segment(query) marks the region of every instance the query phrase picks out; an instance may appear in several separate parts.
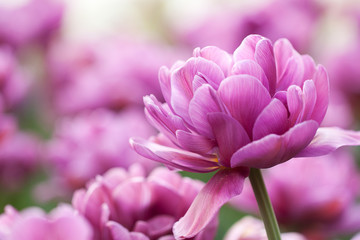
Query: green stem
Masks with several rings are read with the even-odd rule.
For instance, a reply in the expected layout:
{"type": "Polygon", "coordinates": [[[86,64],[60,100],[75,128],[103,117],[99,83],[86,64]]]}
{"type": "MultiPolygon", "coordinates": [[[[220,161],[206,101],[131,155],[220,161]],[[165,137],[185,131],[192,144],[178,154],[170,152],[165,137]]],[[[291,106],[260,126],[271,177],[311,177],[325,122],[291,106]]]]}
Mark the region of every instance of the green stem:
{"type": "Polygon", "coordinates": [[[252,187],[259,207],[260,213],[262,217],[265,227],[267,235],[269,240],[281,240],[280,232],[279,228],[274,211],[267,192],[262,176],[260,169],[252,168],[250,171],[250,176],[249,176],[252,187]]]}

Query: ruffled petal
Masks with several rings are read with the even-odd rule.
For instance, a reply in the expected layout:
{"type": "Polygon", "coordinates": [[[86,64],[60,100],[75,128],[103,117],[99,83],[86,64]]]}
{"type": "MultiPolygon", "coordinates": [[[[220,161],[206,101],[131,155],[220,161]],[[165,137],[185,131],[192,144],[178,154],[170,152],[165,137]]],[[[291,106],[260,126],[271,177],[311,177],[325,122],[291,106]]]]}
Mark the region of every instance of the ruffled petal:
{"type": "Polygon", "coordinates": [[[173,232],[176,239],[184,239],[193,237],[206,227],[209,222],[211,221],[223,204],[229,201],[233,197],[239,195],[242,191],[244,180],[248,175],[248,168],[238,168],[236,169],[226,169],[218,171],[203,188],[195,199],[184,217],[174,224],[173,232]]]}
{"type": "Polygon", "coordinates": [[[222,100],[233,117],[240,122],[247,132],[250,138],[252,138],[252,133],[253,125],[256,119],[262,110],[270,103],[271,99],[269,93],[259,80],[249,75],[237,75],[226,78],[220,85],[218,92],[221,100],[222,100]]]}
{"type": "Polygon", "coordinates": [[[304,97],[303,102],[304,104],[301,116],[301,121],[303,121],[311,119],[311,115],[312,115],[316,104],[317,98],[316,92],[316,88],[313,81],[311,80],[307,80],[304,82],[303,91],[303,95],[304,97]]]}
{"type": "Polygon", "coordinates": [[[293,54],[294,50],[293,47],[289,41],[289,40],[283,38],[278,40],[274,43],[274,54],[276,63],[277,73],[278,78],[282,75],[285,70],[287,63],[289,59],[293,54]]]}
{"type": "Polygon", "coordinates": [[[290,114],[289,118],[289,122],[290,126],[294,126],[295,124],[299,122],[303,108],[303,94],[301,88],[297,86],[293,85],[291,86],[290,86],[287,92],[287,99],[288,109],[290,114]]]}
{"type": "Polygon", "coordinates": [[[220,112],[225,111],[224,107],[217,97],[216,92],[210,85],[205,84],[196,90],[193,98],[190,102],[189,108],[189,112],[193,125],[200,134],[213,139],[214,137],[212,130],[209,123],[207,119],[207,114],[213,112],[220,112]]]}
{"type": "Polygon", "coordinates": [[[243,60],[236,62],[232,69],[232,74],[235,75],[245,74],[253,76],[261,81],[265,88],[268,89],[269,89],[269,82],[266,76],[264,71],[259,64],[252,60],[251,60],[245,59],[247,60],[243,60]]]}
{"type": "Polygon", "coordinates": [[[269,84],[269,91],[271,96],[273,96],[275,92],[276,88],[276,82],[277,80],[275,62],[273,48],[271,41],[268,39],[262,39],[257,43],[254,57],[256,61],[261,67],[264,71],[267,77],[269,84]]]}
{"type": "Polygon", "coordinates": [[[308,145],[314,137],[318,126],[317,122],[310,120],[301,123],[292,128],[284,134],[280,136],[280,135],[271,134],[261,139],[252,142],[240,149],[235,153],[233,155],[231,159],[231,167],[240,167],[240,166],[256,168],[269,168],[286,161],[293,157],[308,145]]]}
{"type": "Polygon", "coordinates": [[[277,91],[286,90],[289,86],[294,85],[301,86],[303,85],[304,77],[304,64],[302,58],[299,54],[296,53],[289,59],[283,72],[282,75],[278,76],[278,78],[277,91]]]}
{"type": "Polygon", "coordinates": [[[134,150],[140,155],[153,160],[164,164],[172,168],[181,169],[185,171],[196,172],[210,172],[216,170],[219,166],[215,158],[207,157],[202,156],[195,153],[160,145],[143,139],[137,138],[131,138],[130,143],[134,150]]]}
{"type": "Polygon", "coordinates": [[[213,132],[215,136],[219,150],[219,161],[223,166],[230,167],[230,160],[233,153],[243,146],[250,142],[250,139],[245,130],[240,123],[230,116],[223,113],[211,113],[208,115],[208,119],[212,127],[213,132]]]}
{"type": "Polygon", "coordinates": [[[188,111],[190,101],[193,96],[193,87],[192,83],[196,75],[202,77],[209,84],[216,89],[217,89],[221,81],[225,78],[224,74],[220,68],[216,63],[210,61],[203,58],[190,58],[185,64],[184,66],[174,71],[171,77],[171,105],[175,112],[179,115],[183,117],[186,121],[190,122],[190,119],[188,111]]]}
{"type": "Polygon", "coordinates": [[[313,80],[315,84],[316,90],[317,98],[314,110],[311,118],[321,124],[322,120],[323,120],[326,113],[329,102],[329,80],[328,75],[324,67],[320,65],[319,65],[317,70],[314,76],[313,80]]]}
{"type": "Polygon", "coordinates": [[[194,57],[201,57],[214,62],[221,68],[224,73],[226,77],[229,73],[231,67],[232,61],[232,57],[225,51],[217,47],[213,46],[209,46],[201,49],[200,48],[196,48],[193,53],[194,57]]]}
{"type": "Polygon", "coordinates": [[[197,153],[202,154],[207,154],[215,145],[215,141],[213,141],[201,135],[199,135],[195,133],[190,133],[185,131],[179,130],[176,133],[176,135],[179,145],[186,150],[197,153]]]}
{"type": "Polygon", "coordinates": [[[286,132],[289,128],[288,118],[288,114],[287,110],[281,101],[275,98],[264,108],[264,109],[256,120],[254,125],[253,132],[253,140],[257,140],[270,134],[274,134],[281,135],[286,132]]]}
{"type": "Polygon", "coordinates": [[[319,128],[314,138],[311,142],[306,148],[296,155],[296,157],[305,157],[320,156],[328,154],[343,146],[355,146],[360,145],[360,132],[347,130],[335,127],[326,127],[322,128],[319,128]]]}
{"type": "Polygon", "coordinates": [[[265,39],[262,36],[258,35],[250,35],[245,38],[244,39],[240,45],[234,52],[233,58],[234,58],[235,63],[238,61],[246,59],[255,60],[254,56],[255,54],[256,45],[261,39],[265,39]]]}

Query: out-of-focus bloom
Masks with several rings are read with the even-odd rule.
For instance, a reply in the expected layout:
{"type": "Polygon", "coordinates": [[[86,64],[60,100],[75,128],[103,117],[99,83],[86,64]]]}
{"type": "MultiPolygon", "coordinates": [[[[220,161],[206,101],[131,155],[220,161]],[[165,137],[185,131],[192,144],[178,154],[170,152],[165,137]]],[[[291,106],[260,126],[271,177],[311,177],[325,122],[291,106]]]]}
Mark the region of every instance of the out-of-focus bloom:
{"type": "MultiPolygon", "coordinates": [[[[153,239],[169,240],[174,239],[172,231],[173,225],[187,210],[195,197],[203,185],[202,182],[186,178],[182,178],[179,174],[170,171],[164,168],[158,168],[151,172],[149,176],[145,177],[144,170],[138,165],[133,165],[128,172],[120,168],[115,168],[110,170],[103,176],[98,176],[95,181],[91,182],[86,189],[82,189],[75,192],[73,200],[73,205],[81,214],[87,218],[94,228],[95,234],[95,240],[111,240],[134,239],[148,240],[153,239]]],[[[217,228],[217,220],[215,217],[206,228],[193,239],[200,240],[210,240],[214,238],[217,228]]]]}
{"type": "Polygon", "coordinates": [[[186,29],[179,29],[179,38],[192,47],[202,47],[214,45],[229,51],[234,51],[238,46],[239,42],[249,34],[260,34],[274,41],[280,38],[288,38],[294,45],[296,49],[303,52],[308,50],[314,34],[321,11],[321,7],[311,0],[309,1],[293,0],[287,1],[277,0],[265,5],[251,10],[247,9],[228,9],[225,12],[222,8],[219,13],[212,13],[206,18],[198,24],[193,24],[186,29]]]}
{"type": "MultiPolygon", "coordinates": [[[[248,216],[246,216],[234,224],[225,235],[224,240],[266,240],[268,239],[263,222],[261,220],[248,216]]],[[[307,239],[303,236],[297,233],[284,233],[280,235],[283,240],[305,240],[307,239]]]]}
{"type": "Polygon", "coordinates": [[[131,140],[133,148],[141,155],[162,163],[172,168],[196,172],[209,172],[219,170],[202,190],[187,213],[175,226],[175,236],[180,237],[191,237],[203,228],[223,204],[233,197],[241,193],[244,180],[248,173],[248,168],[266,168],[274,166],[295,157],[304,157],[324,155],[343,145],[356,145],[360,143],[360,133],[336,128],[318,128],[324,117],[328,104],[328,79],[326,71],[322,65],[316,65],[310,56],[298,54],[287,39],[281,39],[273,45],[270,40],[258,35],[251,35],[244,39],[233,55],[215,47],[209,47],[194,50],[194,56],[185,62],[177,62],[170,70],[165,67],[160,69],[159,80],[166,103],[162,104],[153,96],[144,97],[146,113],[152,124],[159,129],[162,134],[157,138],[146,140],[136,138],[131,140]]]}
{"type": "Polygon", "coordinates": [[[29,87],[29,79],[26,78],[24,73],[16,61],[15,57],[13,53],[10,48],[4,46],[0,47],[0,100],[3,105],[4,109],[9,109],[21,101],[25,95],[29,87]]]}
{"type": "Polygon", "coordinates": [[[76,116],[63,119],[56,128],[53,139],[49,142],[48,149],[48,159],[49,163],[54,169],[55,182],[59,181],[59,184],[70,190],[74,190],[85,186],[85,183],[97,175],[105,172],[112,167],[120,167],[127,168],[135,162],[141,163],[148,172],[157,165],[154,162],[139,156],[132,150],[127,140],[133,135],[144,137],[148,137],[156,132],[146,121],[141,110],[128,109],[118,114],[105,110],[99,110],[82,113],[76,116]]]}
{"type": "MultiPolygon", "coordinates": [[[[311,236],[316,236],[316,239],[329,239],[330,235],[356,232],[360,230],[360,208],[355,204],[360,188],[360,177],[353,159],[350,154],[344,151],[339,151],[330,155],[321,157],[304,159],[300,158],[294,160],[264,171],[264,178],[275,213],[280,224],[289,228],[295,229],[309,235],[308,238],[312,240],[311,236]]],[[[254,197],[249,181],[245,185],[242,195],[232,200],[233,205],[245,211],[257,212],[257,206],[255,196],[254,197]]]]}
{"type": "Polygon", "coordinates": [[[100,41],[91,43],[70,44],[62,43],[54,44],[50,52],[48,59],[55,107],[61,113],[72,113],[87,109],[92,109],[101,107],[105,108],[118,109],[129,104],[141,104],[142,98],[145,94],[156,93],[154,94],[161,97],[160,88],[157,79],[159,67],[163,65],[174,61],[176,55],[172,49],[163,45],[133,39],[129,40],[124,38],[122,39],[104,39],[100,41]]]}
{"type": "Polygon", "coordinates": [[[0,6],[0,43],[6,43],[15,47],[23,46],[35,41],[45,41],[50,36],[52,32],[60,26],[60,24],[63,12],[63,6],[60,1],[52,0],[30,0],[26,3],[19,6],[0,6]]]}
{"type": "Polygon", "coordinates": [[[353,238],[350,239],[353,240],[360,240],[360,233],[356,234],[353,238]]]}
{"type": "Polygon", "coordinates": [[[0,119],[0,186],[9,190],[13,190],[19,187],[23,183],[24,179],[32,173],[36,168],[38,166],[40,154],[40,144],[38,139],[30,135],[19,131],[15,120],[11,117],[2,115],[0,119]]]}
{"type": "Polygon", "coordinates": [[[26,209],[21,212],[16,211],[12,206],[5,206],[5,213],[0,215],[0,239],[5,240],[47,240],[51,239],[64,240],[91,240],[93,235],[90,224],[81,216],[76,213],[70,206],[62,205],[53,210],[47,215],[43,210],[34,207],[26,209]]]}

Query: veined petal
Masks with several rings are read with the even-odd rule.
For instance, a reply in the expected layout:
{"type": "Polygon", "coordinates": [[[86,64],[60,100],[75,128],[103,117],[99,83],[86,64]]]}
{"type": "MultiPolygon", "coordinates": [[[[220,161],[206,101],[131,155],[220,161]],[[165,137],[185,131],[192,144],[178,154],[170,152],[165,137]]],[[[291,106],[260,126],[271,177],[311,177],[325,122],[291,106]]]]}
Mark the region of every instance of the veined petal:
{"type": "Polygon", "coordinates": [[[288,109],[290,114],[289,119],[290,126],[294,126],[298,121],[302,112],[303,108],[303,94],[301,88],[295,85],[291,85],[287,91],[287,99],[288,109]]]}
{"type": "Polygon", "coordinates": [[[121,225],[114,221],[109,221],[106,225],[106,226],[109,230],[112,238],[114,240],[148,240],[150,239],[141,233],[137,233],[134,235],[121,225]]]}
{"type": "Polygon", "coordinates": [[[194,126],[199,133],[209,138],[214,138],[211,127],[207,119],[207,114],[213,112],[220,112],[225,111],[224,107],[218,98],[214,89],[210,85],[206,84],[196,90],[193,98],[190,102],[189,107],[189,112],[191,120],[194,126]]]}
{"type": "Polygon", "coordinates": [[[276,88],[276,82],[277,80],[275,62],[273,48],[271,41],[267,39],[262,39],[257,43],[254,57],[256,61],[261,67],[264,71],[267,77],[269,85],[269,91],[271,96],[273,96],[275,92],[276,88]]]}
{"type": "Polygon", "coordinates": [[[185,64],[184,66],[174,71],[171,77],[171,105],[175,112],[179,115],[183,117],[186,121],[190,122],[190,118],[189,116],[188,109],[190,101],[193,96],[193,90],[192,83],[195,76],[200,74],[211,86],[217,89],[221,81],[225,78],[224,74],[220,68],[216,63],[210,61],[203,58],[190,58],[185,64]]]}
{"type": "Polygon", "coordinates": [[[262,36],[258,35],[250,35],[245,38],[244,39],[240,45],[234,52],[233,58],[234,58],[235,63],[238,61],[246,59],[255,60],[255,57],[254,59],[256,45],[261,39],[265,39],[262,36]]]}
{"type": "Polygon", "coordinates": [[[328,154],[343,146],[355,146],[360,145],[360,132],[356,131],[346,130],[340,128],[334,127],[328,127],[324,128],[319,128],[314,138],[310,144],[306,148],[296,155],[296,157],[303,157],[320,156],[328,154]]]}
{"type": "Polygon", "coordinates": [[[269,105],[267,105],[256,120],[254,125],[253,132],[253,140],[257,140],[265,136],[273,133],[274,134],[281,135],[286,132],[289,128],[288,118],[288,114],[287,110],[281,101],[275,98],[273,98],[269,105]]]}
{"type": "Polygon", "coordinates": [[[210,172],[216,170],[219,166],[216,159],[199,155],[198,154],[182,150],[164,146],[143,139],[135,138],[131,138],[130,143],[134,150],[139,154],[145,157],[164,164],[170,167],[192,172],[210,172]]]}
{"type": "Polygon", "coordinates": [[[193,53],[195,58],[196,57],[201,57],[214,62],[221,68],[224,73],[225,77],[226,76],[228,75],[231,68],[232,61],[232,57],[225,51],[217,47],[213,46],[209,46],[201,49],[200,48],[196,48],[193,53]]]}
{"type": "Polygon", "coordinates": [[[267,168],[272,167],[278,164],[286,161],[293,157],[308,145],[314,137],[316,131],[318,127],[317,122],[310,120],[298,124],[282,135],[271,134],[260,139],[252,142],[240,149],[235,153],[233,155],[231,159],[231,167],[238,167],[267,168]]]}
{"type": "Polygon", "coordinates": [[[266,89],[269,89],[269,82],[266,76],[264,71],[259,64],[252,60],[245,59],[247,60],[242,60],[235,63],[232,69],[232,74],[236,75],[245,74],[253,76],[261,81],[263,85],[264,85],[266,89]]]}
{"type": "Polygon", "coordinates": [[[207,154],[215,145],[215,141],[209,139],[201,135],[199,135],[195,133],[191,133],[181,130],[177,130],[176,135],[177,139],[180,146],[189,151],[194,152],[201,154],[207,154]]]}
{"type": "Polygon", "coordinates": [[[303,121],[311,119],[311,116],[313,113],[317,99],[316,90],[314,83],[312,80],[305,80],[303,88],[304,104],[301,116],[301,121],[303,121]]]}
{"type": "Polygon", "coordinates": [[[235,169],[226,169],[218,171],[203,188],[195,199],[184,217],[174,224],[173,232],[176,239],[184,239],[193,237],[206,227],[209,222],[211,221],[223,204],[230,200],[231,198],[240,194],[243,187],[244,180],[248,175],[248,168],[237,168],[235,169]]]}
{"type": "Polygon", "coordinates": [[[256,119],[260,113],[270,102],[271,98],[267,89],[263,86],[259,80],[249,75],[236,75],[227,78],[222,82],[219,88],[218,92],[221,100],[222,100],[233,117],[240,122],[247,132],[250,138],[252,138],[252,131],[254,123],[256,119]]]}
{"type": "Polygon", "coordinates": [[[320,125],[326,113],[329,102],[329,80],[328,75],[325,69],[322,65],[319,65],[315,74],[313,80],[315,84],[317,97],[316,104],[311,118],[318,122],[320,125]]]}
{"type": "Polygon", "coordinates": [[[294,50],[293,47],[289,41],[289,40],[283,38],[278,40],[274,43],[274,54],[276,63],[277,73],[278,78],[282,75],[285,70],[287,63],[289,59],[293,54],[294,50]]]}
{"type": "Polygon", "coordinates": [[[301,86],[303,85],[304,77],[304,64],[302,58],[299,54],[296,53],[289,59],[283,72],[282,75],[278,76],[277,91],[286,90],[289,86],[294,85],[301,86]]]}
{"type": "Polygon", "coordinates": [[[217,142],[219,149],[219,161],[222,166],[230,167],[230,160],[233,153],[243,146],[250,142],[250,139],[245,130],[240,123],[230,116],[223,113],[209,113],[208,118],[217,142]]]}

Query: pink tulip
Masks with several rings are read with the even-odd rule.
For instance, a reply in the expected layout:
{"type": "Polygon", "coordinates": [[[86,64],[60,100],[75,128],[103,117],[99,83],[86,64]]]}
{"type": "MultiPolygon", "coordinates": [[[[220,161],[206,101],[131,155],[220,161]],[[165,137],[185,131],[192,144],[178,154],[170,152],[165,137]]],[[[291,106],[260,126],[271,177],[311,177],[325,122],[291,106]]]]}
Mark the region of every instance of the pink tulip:
{"type": "MultiPolygon", "coordinates": [[[[355,205],[360,187],[360,176],[353,159],[349,153],[340,151],[327,156],[315,158],[300,158],[294,160],[264,171],[264,180],[267,186],[272,204],[279,223],[287,227],[301,231],[310,235],[316,235],[318,239],[326,239],[335,234],[346,234],[360,230],[360,206],[355,205]]],[[[246,182],[242,195],[232,200],[232,204],[245,211],[254,213],[257,212],[257,204],[249,182],[246,182]]],[[[309,236],[308,239],[315,239],[309,236]]]]}
{"type": "MultiPolygon", "coordinates": [[[[116,168],[110,170],[103,176],[99,176],[88,185],[87,189],[82,189],[75,192],[73,200],[73,205],[81,214],[87,218],[94,228],[95,234],[94,240],[112,240],[135,239],[148,240],[153,239],[170,240],[174,240],[172,231],[173,225],[187,210],[195,197],[203,185],[201,182],[187,178],[182,178],[179,174],[169,171],[164,168],[157,168],[150,175],[146,177],[144,171],[140,165],[133,165],[127,173],[124,169],[116,168]]],[[[199,233],[195,238],[197,240],[212,240],[216,234],[217,224],[215,217],[203,232],[199,233]]]]}
{"type": "Polygon", "coordinates": [[[48,38],[55,29],[59,28],[63,12],[63,4],[55,0],[29,0],[28,2],[22,5],[13,7],[0,7],[0,43],[6,43],[15,47],[20,47],[36,41],[40,41],[42,42],[48,38]]]}
{"type": "Polygon", "coordinates": [[[4,46],[0,46],[0,101],[2,105],[1,108],[9,109],[13,107],[17,104],[23,99],[29,88],[30,82],[24,73],[23,69],[21,68],[16,60],[14,53],[12,52],[10,48],[4,46]]]}
{"type": "Polygon", "coordinates": [[[297,53],[286,39],[279,40],[273,45],[270,40],[258,35],[251,35],[244,39],[233,55],[215,47],[209,47],[194,50],[194,56],[185,62],[176,62],[171,69],[164,67],[160,69],[159,80],[166,103],[162,104],[153,96],[144,97],[145,111],[150,121],[161,133],[158,137],[148,140],[136,138],[131,140],[132,146],[140,155],[165,164],[170,168],[196,172],[210,172],[219,170],[199,193],[186,215],[175,224],[174,234],[177,238],[191,237],[201,231],[223,204],[233,197],[241,193],[244,179],[247,177],[249,168],[269,168],[295,157],[305,157],[325,155],[343,145],[360,145],[360,132],[346,131],[339,128],[319,128],[327,109],[328,103],[329,85],[326,71],[323,66],[315,64],[310,56],[297,53]]]}
{"type": "MultiPolygon", "coordinates": [[[[261,220],[254,218],[250,216],[247,216],[238,221],[229,229],[224,238],[224,240],[268,240],[263,222],[261,220]]],[[[303,236],[297,233],[284,233],[280,235],[283,240],[305,240],[307,239],[303,236]]]]}
{"type": "Polygon", "coordinates": [[[92,240],[92,230],[90,224],[81,216],[76,213],[70,206],[62,205],[51,211],[51,213],[47,215],[43,210],[34,207],[26,209],[21,212],[17,212],[13,207],[7,206],[4,213],[0,215],[0,238],[3,240],[68,240],[92,240]]]}
{"type": "Polygon", "coordinates": [[[98,41],[85,43],[55,43],[52,47],[48,57],[48,61],[55,106],[58,112],[65,114],[102,107],[102,108],[119,109],[130,104],[140,105],[145,94],[155,93],[157,96],[161,96],[160,89],[157,79],[157,75],[159,67],[164,64],[171,63],[178,54],[172,49],[160,44],[147,42],[143,40],[139,40],[120,38],[121,39],[102,39],[98,41]]]}
{"type": "Polygon", "coordinates": [[[16,121],[12,117],[3,115],[0,118],[0,186],[11,191],[17,189],[23,184],[25,179],[35,170],[39,163],[40,151],[40,143],[38,139],[30,134],[24,133],[19,131],[16,121]]]}
{"type": "MultiPolygon", "coordinates": [[[[69,117],[60,121],[57,127],[53,138],[48,145],[48,162],[54,169],[54,183],[58,182],[59,185],[72,191],[80,187],[84,187],[86,182],[93,178],[97,175],[105,172],[112,167],[120,167],[127,168],[132,164],[136,162],[141,163],[148,172],[158,164],[137,155],[131,148],[128,142],[129,137],[133,135],[144,137],[148,137],[156,132],[146,121],[141,111],[129,109],[118,114],[105,110],[100,110],[82,113],[74,117],[69,117]]],[[[57,193],[60,190],[56,189],[57,193]]]]}

